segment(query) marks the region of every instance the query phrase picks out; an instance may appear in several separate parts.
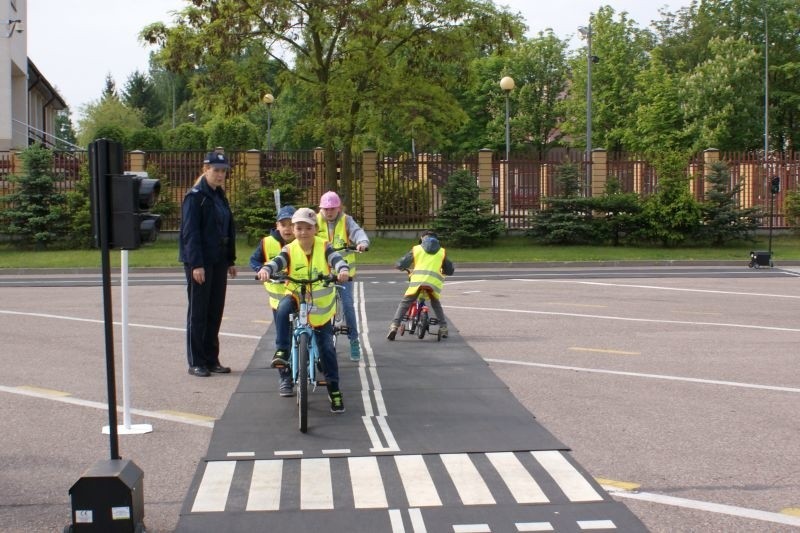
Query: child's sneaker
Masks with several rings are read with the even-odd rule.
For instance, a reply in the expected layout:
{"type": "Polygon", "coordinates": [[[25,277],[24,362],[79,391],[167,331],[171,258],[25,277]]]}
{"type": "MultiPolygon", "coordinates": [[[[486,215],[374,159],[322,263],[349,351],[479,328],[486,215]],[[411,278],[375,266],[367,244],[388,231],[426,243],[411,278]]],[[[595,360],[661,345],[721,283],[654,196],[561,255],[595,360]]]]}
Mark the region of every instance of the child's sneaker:
{"type": "Polygon", "coordinates": [[[288,366],[288,351],[283,349],[278,349],[275,353],[273,358],[271,362],[271,368],[284,368],[288,366]]]}
{"type": "Polygon", "coordinates": [[[345,412],[345,408],[343,403],[343,399],[341,391],[329,392],[330,408],[331,412],[337,414],[345,412]]]}
{"type": "Polygon", "coordinates": [[[398,326],[393,324],[392,324],[389,331],[387,335],[387,339],[391,341],[395,340],[396,334],[397,334],[398,326]]]}
{"type": "Polygon", "coordinates": [[[447,338],[448,336],[448,329],[446,325],[442,325],[444,326],[440,326],[439,331],[441,335],[442,338],[447,338]]]}
{"type": "Polygon", "coordinates": [[[294,395],[293,385],[291,376],[287,376],[280,377],[279,392],[281,397],[290,397],[294,395]]]}
{"type": "Polygon", "coordinates": [[[354,339],[350,341],[351,352],[350,357],[351,361],[359,361],[361,357],[361,351],[360,344],[358,339],[354,339]]]}

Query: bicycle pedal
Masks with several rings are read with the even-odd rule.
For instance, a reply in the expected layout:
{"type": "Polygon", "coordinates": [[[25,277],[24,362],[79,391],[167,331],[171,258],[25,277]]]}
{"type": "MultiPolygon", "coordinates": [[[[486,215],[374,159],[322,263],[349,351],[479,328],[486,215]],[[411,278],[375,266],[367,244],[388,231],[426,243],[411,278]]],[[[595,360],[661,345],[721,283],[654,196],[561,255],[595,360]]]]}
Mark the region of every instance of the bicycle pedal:
{"type": "Polygon", "coordinates": [[[327,386],[327,381],[323,380],[317,380],[315,383],[315,387],[318,386],[327,386]]]}

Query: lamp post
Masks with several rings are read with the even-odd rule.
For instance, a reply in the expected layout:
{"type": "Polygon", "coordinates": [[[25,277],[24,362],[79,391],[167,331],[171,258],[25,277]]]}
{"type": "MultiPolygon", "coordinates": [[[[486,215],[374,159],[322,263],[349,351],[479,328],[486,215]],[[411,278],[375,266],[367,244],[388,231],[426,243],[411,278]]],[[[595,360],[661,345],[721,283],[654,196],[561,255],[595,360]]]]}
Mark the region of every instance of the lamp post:
{"type": "Polygon", "coordinates": [[[515,87],[515,83],[513,78],[507,76],[500,79],[500,87],[505,93],[505,134],[506,156],[506,161],[509,161],[510,149],[510,136],[509,113],[509,94],[515,87]]]}
{"type": "Polygon", "coordinates": [[[262,100],[267,107],[267,144],[266,148],[268,152],[271,150],[271,106],[274,101],[274,97],[271,93],[267,93],[263,96],[262,100]]]}
{"type": "Polygon", "coordinates": [[[516,85],[512,77],[506,76],[500,80],[500,87],[505,93],[505,140],[506,152],[505,163],[504,196],[506,209],[510,211],[509,199],[510,189],[510,174],[509,170],[510,148],[510,132],[509,109],[509,95],[516,85]]]}
{"type": "Polygon", "coordinates": [[[588,197],[591,191],[591,169],[592,145],[592,64],[598,60],[592,53],[592,49],[591,45],[592,39],[591,21],[588,27],[579,26],[578,30],[582,36],[587,40],[587,71],[586,94],[586,159],[587,165],[586,172],[585,195],[588,197]]]}

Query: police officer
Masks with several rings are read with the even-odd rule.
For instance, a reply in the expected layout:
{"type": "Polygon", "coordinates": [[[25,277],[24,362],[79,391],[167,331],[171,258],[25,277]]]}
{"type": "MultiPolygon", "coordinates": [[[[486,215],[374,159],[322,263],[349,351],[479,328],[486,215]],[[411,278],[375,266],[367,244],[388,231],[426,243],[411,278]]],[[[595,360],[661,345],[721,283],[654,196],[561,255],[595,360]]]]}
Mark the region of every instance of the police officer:
{"type": "Polygon", "coordinates": [[[207,378],[212,373],[230,373],[231,369],[221,364],[219,358],[219,334],[224,308],[228,274],[232,278],[236,276],[235,259],[235,229],[232,213],[223,188],[229,167],[228,161],[223,153],[217,151],[206,154],[204,161],[203,173],[183,200],[181,224],[179,239],[179,260],[183,263],[187,282],[188,307],[187,318],[187,356],[190,375],[207,378]]]}

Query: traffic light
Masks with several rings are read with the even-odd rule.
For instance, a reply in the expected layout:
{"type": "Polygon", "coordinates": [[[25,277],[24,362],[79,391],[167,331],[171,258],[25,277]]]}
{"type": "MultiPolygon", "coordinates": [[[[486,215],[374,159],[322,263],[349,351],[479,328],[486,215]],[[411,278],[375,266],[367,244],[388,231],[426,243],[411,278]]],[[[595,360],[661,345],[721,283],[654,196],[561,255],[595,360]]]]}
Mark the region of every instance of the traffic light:
{"type": "Polygon", "coordinates": [[[111,216],[110,247],[119,249],[132,250],[138,249],[142,243],[154,242],[157,238],[161,225],[161,216],[149,212],[156,203],[160,190],[160,182],[156,179],[152,179],[135,174],[111,175],[111,216]]]}
{"type": "Polygon", "coordinates": [[[778,194],[780,191],[780,177],[778,176],[773,176],[771,179],[771,193],[774,194],[778,194]]]}

